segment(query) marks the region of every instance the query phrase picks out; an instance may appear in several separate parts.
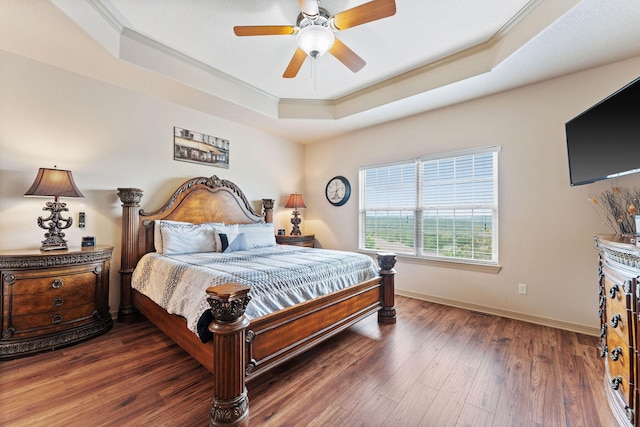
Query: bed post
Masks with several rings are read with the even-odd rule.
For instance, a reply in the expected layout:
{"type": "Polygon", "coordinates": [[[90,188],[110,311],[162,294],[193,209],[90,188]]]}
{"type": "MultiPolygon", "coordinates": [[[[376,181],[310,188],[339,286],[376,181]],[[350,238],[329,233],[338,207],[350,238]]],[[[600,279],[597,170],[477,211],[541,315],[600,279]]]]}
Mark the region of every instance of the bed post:
{"type": "Polygon", "coordinates": [[[139,311],[132,305],[131,290],[131,281],[133,271],[137,262],[139,210],[139,204],[143,194],[142,190],[135,188],[118,188],[118,196],[123,203],[122,226],[121,265],[119,272],[121,276],[120,287],[120,305],[118,311],[118,322],[131,322],[139,319],[139,311]]]}
{"type": "Polygon", "coordinates": [[[396,255],[393,253],[378,253],[377,258],[378,264],[380,268],[379,273],[382,279],[382,307],[378,312],[378,322],[385,324],[392,324],[396,323],[396,311],[394,305],[394,296],[395,292],[394,285],[394,277],[396,272],[394,268],[396,261],[396,255]]]}
{"type": "Polygon", "coordinates": [[[246,345],[246,328],[251,321],[243,314],[251,298],[248,294],[250,287],[236,283],[221,285],[207,288],[208,299],[214,319],[209,328],[213,335],[213,372],[214,376],[213,395],[210,412],[210,426],[248,426],[249,402],[245,385],[246,365],[245,357],[246,345]]]}
{"type": "Polygon", "coordinates": [[[273,221],[273,208],[275,200],[273,199],[262,199],[263,204],[264,218],[266,223],[272,223],[273,221]]]}

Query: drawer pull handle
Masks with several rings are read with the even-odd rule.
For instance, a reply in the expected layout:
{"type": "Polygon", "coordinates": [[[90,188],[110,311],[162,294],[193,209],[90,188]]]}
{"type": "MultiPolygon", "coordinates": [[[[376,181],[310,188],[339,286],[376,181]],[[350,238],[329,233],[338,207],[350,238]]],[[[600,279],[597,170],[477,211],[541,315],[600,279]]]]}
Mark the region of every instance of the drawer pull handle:
{"type": "Polygon", "coordinates": [[[622,348],[620,347],[615,347],[610,353],[610,357],[612,361],[617,361],[622,353],[622,348]]]}
{"type": "Polygon", "coordinates": [[[58,289],[65,285],[64,284],[62,280],[58,278],[57,278],[53,281],[52,286],[54,289],[58,289]]]}
{"type": "Polygon", "coordinates": [[[616,314],[611,318],[610,323],[611,327],[614,328],[618,327],[618,325],[622,317],[620,314],[616,314]]]}
{"type": "Polygon", "coordinates": [[[615,284],[610,288],[609,292],[609,296],[611,299],[615,299],[616,298],[616,294],[619,289],[618,285],[616,284],[615,284]]]}
{"type": "Polygon", "coordinates": [[[605,323],[606,324],[602,324],[600,332],[600,338],[604,338],[606,336],[607,328],[607,324],[605,323]]]}
{"type": "Polygon", "coordinates": [[[63,316],[61,314],[57,314],[53,316],[52,321],[53,324],[58,324],[62,322],[63,320],[63,316]]]}
{"type": "Polygon", "coordinates": [[[618,376],[612,379],[610,384],[612,389],[617,391],[622,383],[622,377],[620,376],[618,376]]]}
{"type": "Polygon", "coordinates": [[[602,308],[604,305],[606,298],[604,296],[600,296],[599,303],[599,308],[602,308]]]}
{"type": "Polygon", "coordinates": [[[53,301],[52,304],[53,306],[58,307],[62,306],[64,304],[64,300],[60,297],[56,297],[53,301]]]}
{"type": "Polygon", "coordinates": [[[608,354],[608,348],[605,344],[600,350],[600,357],[603,358],[608,354]]]}

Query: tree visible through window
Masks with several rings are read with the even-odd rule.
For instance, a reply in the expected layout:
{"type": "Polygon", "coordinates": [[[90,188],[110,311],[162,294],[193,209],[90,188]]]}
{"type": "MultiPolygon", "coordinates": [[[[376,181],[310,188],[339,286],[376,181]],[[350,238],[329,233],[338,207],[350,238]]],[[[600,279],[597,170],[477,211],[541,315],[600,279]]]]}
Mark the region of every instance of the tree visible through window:
{"type": "Polygon", "coordinates": [[[462,261],[497,264],[498,260],[497,241],[497,157],[500,147],[482,149],[360,168],[360,250],[391,251],[398,254],[426,258],[444,258],[462,261]]]}

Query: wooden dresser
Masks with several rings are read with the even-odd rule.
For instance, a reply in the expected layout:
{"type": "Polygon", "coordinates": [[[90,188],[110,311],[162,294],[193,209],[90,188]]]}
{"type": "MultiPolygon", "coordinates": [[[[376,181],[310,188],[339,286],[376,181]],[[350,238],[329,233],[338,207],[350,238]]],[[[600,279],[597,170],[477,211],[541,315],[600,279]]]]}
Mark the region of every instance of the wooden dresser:
{"type": "Polygon", "coordinates": [[[0,251],[0,276],[2,313],[0,327],[0,360],[20,357],[77,343],[104,333],[113,327],[109,309],[109,271],[113,247],[98,246],[85,248],[72,248],[60,251],[0,251]]]}
{"type": "Polygon", "coordinates": [[[312,235],[276,235],[276,243],[281,244],[298,246],[309,247],[314,248],[314,243],[315,235],[311,234],[312,235]]]}
{"type": "Polygon", "coordinates": [[[596,244],[599,251],[599,313],[601,325],[601,342],[600,355],[605,359],[605,374],[604,385],[609,404],[620,425],[625,426],[640,426],[640,420],[638,420],[639,396],[638,386],[640,378],[638,368],[640,357],[638,350],[638,312],[640,308],[640,290],[637,286],[640,282],[640,247],[635,245],[635,238],[627,236],[608,235],[604,236],[596,236],[596,244]]]}

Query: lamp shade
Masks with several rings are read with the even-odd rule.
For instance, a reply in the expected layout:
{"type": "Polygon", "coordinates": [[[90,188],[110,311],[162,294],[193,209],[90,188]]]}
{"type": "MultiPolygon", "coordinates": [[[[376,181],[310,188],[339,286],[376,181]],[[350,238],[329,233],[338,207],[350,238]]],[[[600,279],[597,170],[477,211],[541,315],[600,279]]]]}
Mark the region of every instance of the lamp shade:
{"type": "Polygon", "coordinates": [[[289,198],[287,204],[286,202],[285,208],[291,208],[295,209],[300,208],[306,208],[302,195],[299,193],[292,193],[289,198]]]}
{"type": "Polygon", "coordinates": [[[73,179],[71,171],[67,170],[50,169],[46,168],[40,168],[33,184],[25,194],[25,196],[44,196],[65,197],[85,197],[77,187],[73,179]]]}
{"type": "Polygon", "coordinates": [[[321,56],[329,50],[333,46],[335,39],[332,31],[326,27],[319,25],[310,25],[301,29],[300,30],[297,36],[297,42],[299,47],[310,56],[315,57],[321,56]]]}

